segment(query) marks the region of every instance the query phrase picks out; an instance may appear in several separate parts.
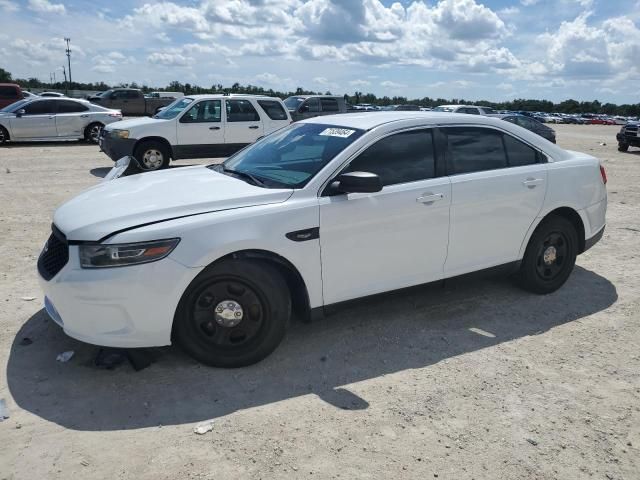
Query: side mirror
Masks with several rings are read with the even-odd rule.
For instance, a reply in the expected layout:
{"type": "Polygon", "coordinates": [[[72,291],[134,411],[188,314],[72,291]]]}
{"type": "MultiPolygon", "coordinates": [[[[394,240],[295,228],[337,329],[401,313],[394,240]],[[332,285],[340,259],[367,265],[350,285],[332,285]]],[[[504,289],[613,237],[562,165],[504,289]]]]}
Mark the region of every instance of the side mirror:
{"type": "Polygon", "coordinates": [[[26,112],[26,110],[24,109],[20,109],[15,112],[17,118],[18,117],[22,117],[26,112]]]}
{"type": "Polygon", "coordinates": [[[382,190],[383,187],[382,182],[379,176],[373,173],[367,172],[350,172],[339,175],[331,185],[333,190],[343,193],[374,193],[382,190]]]}
{"type": "Polygon", "coordinates": [[[300,113],[304,113],[309,111],[309,105],[302,105],[300,108],[300,113]]]}

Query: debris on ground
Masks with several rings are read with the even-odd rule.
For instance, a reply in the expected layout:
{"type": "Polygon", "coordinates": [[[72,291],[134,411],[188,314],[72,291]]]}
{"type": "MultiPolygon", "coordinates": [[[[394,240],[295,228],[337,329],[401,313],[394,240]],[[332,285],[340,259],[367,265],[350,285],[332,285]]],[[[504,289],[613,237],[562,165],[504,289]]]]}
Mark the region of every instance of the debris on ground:
{"type": "Polygon", "coordinates": [[[213,430],[214,422],[213,420],[208,420],[210,421],[203,422],[197,425],[194,429],[194,433],[199,434],[197,435],[202,435],[209,432],[213,430]]]}
{"type": "Polygon", "coordinates": [[[606,143],[604,142],[600,142],[599,145],[602,146],[606,146],[606,143]]]}
{"type": "Polygon", "coordinates": [[[95,358],[94,363],[96,367],[111,370],[123,363],[127,358],[126,351],[120,349],[110,348],[100,348],[95,358]]]}
{"type": "Polygon", "coordinates": [[[34,342],[28,337],[23,337],[19,344],[22,346],[27,346],[32,344],[34,342]]]}
{"type": "Polygon", "coordinates": [[[8,408],[7,408],[5,399],[0,399],[0,422],[4,420],[9,418],[8,408]]]}
{"type": "Polygon", "coordinates": [[[527,438],[526,441],[532,445],[537,447],[538,443],[536,440],[529,438],[527,438]]]}
{"type": "Polygon", "coordinates": [[[21,297],[21,300],[26,301],[32,301],[36,299],[36,297],[29,296],[28,296],[21,297]]]}
{"type": "Polygon", "coordinates": [[[67,362],[74,356],[75,352],[73,351],[67,351],[61,353],[57,355],[56,360],[60,362],[65,363],[67,362]]]}

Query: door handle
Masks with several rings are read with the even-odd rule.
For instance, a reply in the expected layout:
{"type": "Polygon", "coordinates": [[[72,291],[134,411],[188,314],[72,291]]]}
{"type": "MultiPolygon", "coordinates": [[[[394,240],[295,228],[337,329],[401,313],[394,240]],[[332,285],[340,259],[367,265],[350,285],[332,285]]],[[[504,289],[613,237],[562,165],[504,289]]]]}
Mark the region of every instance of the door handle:
{"type": "Polygon", "coordinates": [[[260,126],[252,125],[254,126],[250,126],[247,128],[252,129],[258,129],[259,127],[260,126]]]}
{"type": "Polygon", "coordinates": [[[88,118],[89,116],[90,115],[84,114],[80,116],[82,117],[80,118],[88,118]]]}
{"type": "Polygon", "coordinates": [[[440,193],[436,194],[434,194],[428,193],[424,195],[417,198],[416,201],[420,203],[426,204],[430,204],[436,201],[443,199],[444,195],[440,193]]]}
{"type": "Polygon", "coordinates": [[[544,180],[540,178],[527,178],[526,180],[522,182],[522,185],[527,187],[531,189],[536,187],[536,186],[541,184],[545,181],[544,180]]]}
{"type": "Polygon", "coordinates": [[[208,130],[220,130],[220,127],[218,126],[213,126],[208,128],[210,129],[208,130]]]}

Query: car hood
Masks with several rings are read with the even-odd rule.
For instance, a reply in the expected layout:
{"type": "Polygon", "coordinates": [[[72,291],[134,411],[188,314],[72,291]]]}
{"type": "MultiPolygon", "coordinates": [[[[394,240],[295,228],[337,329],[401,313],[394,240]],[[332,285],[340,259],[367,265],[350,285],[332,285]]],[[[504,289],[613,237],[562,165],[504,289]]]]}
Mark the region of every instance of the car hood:
{"type": "Polygon", "coordinates": [[[215,172],[203,166],[193,166],[133,175],[102,183],[88,189],[60,206],[54,214],[54,223],[70,240],[98,241],[116,232],[144,225],[181,217],[232,209],[283,202],[294,192],[290,189],[266,189],[251,185],[239,179],[215,172]]]}
{"type": "Polygon", "coordinates": [[[150,124],[156,124],[161,122],[165,122],[168,120],[160,119],[156,119],[148,117],[140,117],[142,118],[137,118],[119,121],[117,125],[107,126],[106,125],[105,130],[109,131],[116,128],[119,130],[137,127],[150,124]]]}

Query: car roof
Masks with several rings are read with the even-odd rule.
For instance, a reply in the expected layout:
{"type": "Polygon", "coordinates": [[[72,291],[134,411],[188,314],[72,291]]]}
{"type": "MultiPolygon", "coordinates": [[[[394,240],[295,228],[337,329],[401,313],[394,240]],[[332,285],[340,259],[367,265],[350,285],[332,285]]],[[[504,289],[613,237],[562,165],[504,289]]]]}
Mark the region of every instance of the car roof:
{"type": "Polygon", "coordinates": [[[292,95],[287,98],[307,98],[316,97],[321,98],[319,97],[326,98],[343,98],[342,96],[336,95],[324,95],[318,94],[308,95],[304,94],[306,95],[292,95]]]}
{"type": "Polygon", "coordinates": [[[241,94],[199,94],[197,95],[189,95],[182,98],[188,98],[196,100],[199,99],[210,99],[233,98],[253,98],[257,99],[282,100],[278,97],[276,97],[265,95],[241,94]]]}
{"type": "MultiPolygon", "coordinates": [[[[516,125],[493,116],[461,114],[448,112],[416,111],[390,111],[364,112],[358,113],[338,114],[314,117],[300,121],[299,123],[322,124],[345,128],[359,129],[368,131],[384,125],[397,124],[398,128],[427,127],[434,127],[440,125],[473,125],[495,127],[508,131],[517,136],[521,137],[535,145],[540,143],[540,137],[536,134],[516,125]]],[[[561,160],[567,157],[567,152],[553,144],[547,142],[544,147],[554,159],[561,160]]]]}

